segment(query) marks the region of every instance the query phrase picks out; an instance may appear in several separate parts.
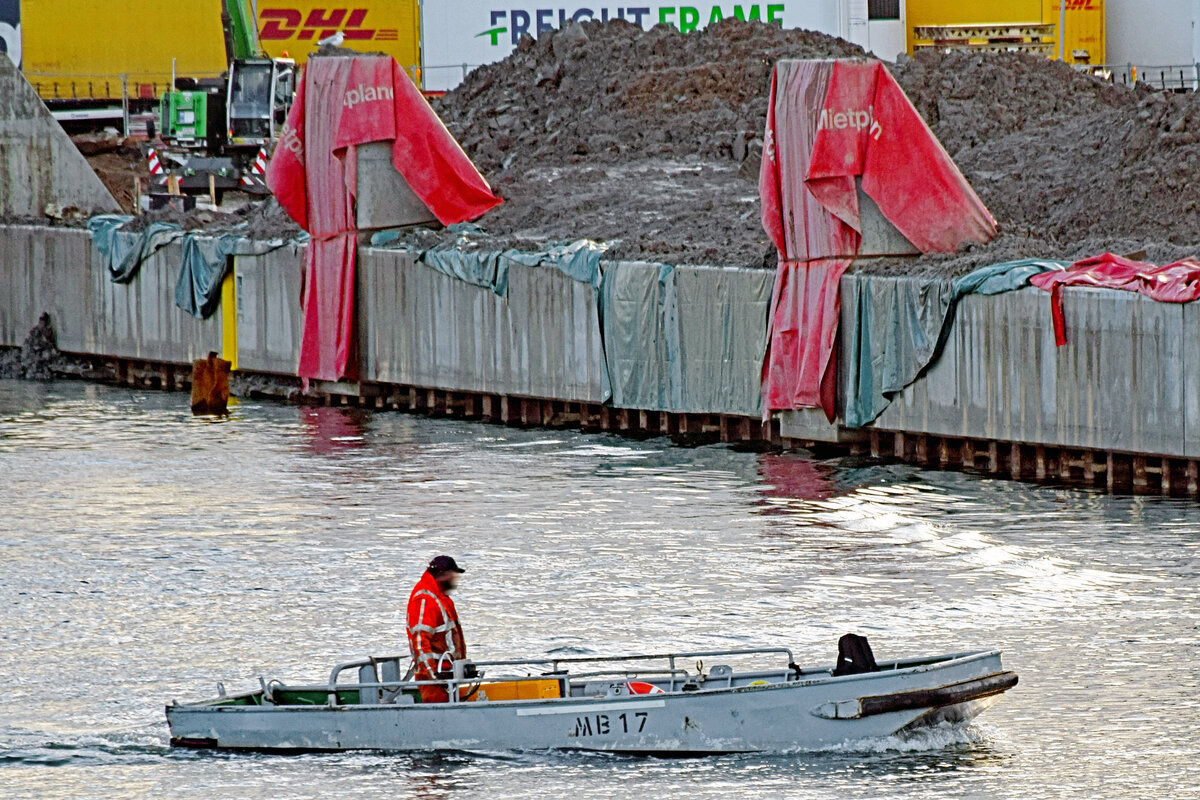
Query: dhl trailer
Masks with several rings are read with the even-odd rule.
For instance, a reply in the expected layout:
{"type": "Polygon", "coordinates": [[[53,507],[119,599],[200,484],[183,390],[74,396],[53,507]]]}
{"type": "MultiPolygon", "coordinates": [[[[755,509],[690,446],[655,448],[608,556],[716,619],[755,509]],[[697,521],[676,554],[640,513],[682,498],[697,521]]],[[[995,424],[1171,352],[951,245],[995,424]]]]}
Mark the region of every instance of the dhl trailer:
{"type": "MultiPolygon", "coordinates": [[[[228,69],[220,0],[0,0],[0,31],[7,29],[17,46],[6,47],[11,56],[15,49],[23,72],[50,107],[65,108],[110,104],[127,99],[149,111],[164,93],[171,89],[172,75],[215,79],[228,69]]],[[[291,58],[301,65],[320,39],[342,32],[347,47],[390,54],[412,71],[420,65],[417,0],[256,0],[255,8],[261,46],[271,58],[291,58]]]]}
{"type": "Polygon", "coordinates": [[[990,0],[907,0],[905,9],[908,53],[927,49],[968,49],[997,52],[1025,52],[1055,58],[1060,56],[1069,63],[1100,65],[1106,63],[1105,0],[1007,0],[1001,3],[990,0]],[[1064,25],[1065,35],[1060,42],[1059,24],[1064,25]]]}

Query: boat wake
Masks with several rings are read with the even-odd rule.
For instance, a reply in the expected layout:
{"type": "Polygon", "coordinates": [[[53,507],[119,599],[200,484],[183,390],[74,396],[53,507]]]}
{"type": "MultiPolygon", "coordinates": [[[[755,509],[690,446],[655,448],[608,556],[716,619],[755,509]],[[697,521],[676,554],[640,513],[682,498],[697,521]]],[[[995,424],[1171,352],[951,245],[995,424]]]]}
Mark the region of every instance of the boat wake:
{"type": "Polygon", "coordinates": [[[894,753],[920,753],[984,744],[988,742],[987,732],[974,722],[945,722],[937,725],[919,728],[880,738],[868,738],[849,741],[810,752],[829,752],[871,754],[894,753]]]}
{"type": "Polygon", "coordinates": [[[157,760],[172,753],[158,725],[148,725],[134,728],[77,736],[64,741],[54,741],[45,735],[26,731],[6,731],[0,742],[0,765],[78,766],[89,764],[131,763],[147,760],[157,760]]]}

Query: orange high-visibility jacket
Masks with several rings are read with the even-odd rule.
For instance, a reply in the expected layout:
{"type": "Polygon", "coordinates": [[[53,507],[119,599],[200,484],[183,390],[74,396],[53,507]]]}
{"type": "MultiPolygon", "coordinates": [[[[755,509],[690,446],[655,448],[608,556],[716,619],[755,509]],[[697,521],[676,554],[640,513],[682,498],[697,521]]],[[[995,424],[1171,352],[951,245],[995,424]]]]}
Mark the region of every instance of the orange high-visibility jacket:
{"type": "MultiPolygon", "coordinates": [[[[426,571],[413,589],[407,607],[407,633],[417,680],[434,680],[439,661],[446,652],[455,660],[463,659],[466,655],[465,641],[453,601],[442,591],[431,573],[426,571]]],[[[448,657],[441,665],[445,671],[450,669],[448,657]]]]}

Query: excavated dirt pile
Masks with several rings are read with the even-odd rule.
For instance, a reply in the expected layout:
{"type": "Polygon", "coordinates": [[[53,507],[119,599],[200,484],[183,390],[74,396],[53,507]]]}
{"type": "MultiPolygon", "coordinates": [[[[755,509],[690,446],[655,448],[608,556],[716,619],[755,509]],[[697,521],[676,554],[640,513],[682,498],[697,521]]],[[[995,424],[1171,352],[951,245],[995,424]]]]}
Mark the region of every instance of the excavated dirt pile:
{"type": "Polygon", "coordinates": [[[622,163],[637,157],[728,159],[743,152],[746,140],[761,137],[772,65],[780,58],[833,58],[865,55],[858,46],[822,34],[730,20],[685,35],[664,24],[648,31],[624,21],[576,23],[533,40],[525,37],[514,53],[501,62],[474,70],[463,84],[434,105],[483,171],[532,168],[548,161],[622,163]]]}
{"type": "Polygon", "coordinates": [[[1145,250],[1149,259],[1161,262],[1200,252],[1200,198],[1189,188],[1200,160],[1200,96],[1194,93],[1178,94],[1115,87],[1043,58],[1020,55],[982,55],[959,52],[904,59],[892,69],[904,89],[999,222],[1003,233],[994,243],[959,254],[921,259],[923,267],[956,273],[976,265],[1025,256],[1076,258],[1108,250],[1126,254],[1145,250]]]}
{"type": "MultiPolygon", "coordinates": [[[[147,161],[136,146],[123,145],[118,147],[94,152],[85,152],[85,156],[104,184],[113,195],[125,213],[134,213],[134,180],[144,180],[149,176],[147,161]]],[[[77,142],[82,152],[88,149],[77,142]]]]}
{"type": "Polygon", "coordinates": [[[525,41],[504,61],[474,70],[457,89],[434,103],[436,110],[506,201],[479,222],[491,233],[514,244],[583,236],[617,242],[611,252],[622,257],[672,260],[679,263],[761,264],[769,246],[759,224],[756,183],[771,68],[778,58],[833,58],[865,55],[856,45],[818,33],[729,20],[686,35],[664,25],[648,31],[623,21],[578,23],[525,41]]]}
{"type": "MultiPolygon", "coordinates": [[[[821,34],[729,20],[685,35],[663,25],[648,32],[622,22],[575,24],[524,43],[504,61],[474,71],[460,87],[434,103],[440,115],[507,201],[479,221],[499,244],[522,244],[583,236],[615,242],[612,255],[687,263],[765,265],[774,258],[759,224],[756,183],[771,66],[779,58],[830,58],[863,55],[855,45],[821,34]]],[[[1071,257],[1112,249],[1125,253],[1143,249],[1160,261],[1182,255],[1200,240],[1200,205],[1187,189],[1190,170],[1200,161],[1200,102],[1196,97],[1114,87],[1041,57],[958,53],[902,58],[892,71],[1000,223],[1003,233],[995,243],[953,255],[864,266],[891,271],[959,272],[979,264],[1029,255],[1071,257]]]]}
{"type": "MultiPolygon", "coordinates": [[[[838,58],[864,55],[854,44],[814,32],[782,29],[758,22],[725,21],[686,35],[664,25],[648,31],[621,21],[576,23],[522,42],[506,60],[474,70],[457,89],[434,102],[435,108],[505,201],[478,222],[487,232],[475,242],[482,247],[534,247],[546,241],[586,237],[611,243],[610,256],[670,262],[772,267],[776,258],[760,226],[757,180],[771,69],[779,58],[838,58]]],[[[1163,262],[1200,251],[1200,196],[1190,189],[1200,158],[1200,96],[1112,86],[1035,55],[923,53],[890,66],[895,76],[997,219],[1003,232],[995,242],[955,254],[859,263],[863,271],[956,274],[982,264],[1029,256],[1073,258],[1110,250],[1163,262]]],[[[221,215],[182,220],[185,227],[223,228],[249,219],[252,234],[268,237],[295,233],[295,226],[274,206],[226,219],[221,215]]],[[[145,159],[118,152],[92,156],[114,192],[129,186],[145,159]]],[[[410,233],[411,242],[423,246],[452,237],[427,231],[410,233]]]]}

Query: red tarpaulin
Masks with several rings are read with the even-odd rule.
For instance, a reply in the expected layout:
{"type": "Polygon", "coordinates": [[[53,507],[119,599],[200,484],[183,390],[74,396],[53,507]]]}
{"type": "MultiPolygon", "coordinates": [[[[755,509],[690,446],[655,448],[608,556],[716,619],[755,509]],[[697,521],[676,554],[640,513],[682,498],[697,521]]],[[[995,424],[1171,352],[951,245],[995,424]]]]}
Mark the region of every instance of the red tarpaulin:
{"type": "Polygon", "coordinates": [[[780,254],[771,314],[767,355],[763,367],[764,411],[821,406],[831,420],[835,417],[836,343],[840,303],[838,281],[859,251],[862,231],[858,187],[876,203],[884,216],[921,252],[949,252],[968,242],[986,242],[996,234],[995,222],[887,70],[877,61],[780,61],[772,79],[760,180],[763,225],[780,254]]]}
{"type": "Polygon", "coordinates": [[[1062,289],[1066,286],[1087,286],[1139,292],[1160,302],[1185,303],[1200,299],[1200,262],[1190,258],[1163,266],[1157,266],[1108,253],[1078,261],[1065,270],[1042,273],[1030,279],[1031,284],[1051,293],[1051,308],[1057,346],[1062,346],[1067,342],[1062,303],[1062,289]]]}
{"type": "Polygon", "coordinates": [[[392,58],[385,56],[311,57],[267,173],[267,184],[286,212],[313,236],[307,250],[302,303],[304,318],[298,373],[301,377],[331,380],[354,376],[347,373],[354,361],[354,268],[356,256],[354,199],[357,185],[356,145],[377,141],[393,140],[392,162],[416,194],[444,225],[474,219],[500,202],[406,74],[392,58]]]}

